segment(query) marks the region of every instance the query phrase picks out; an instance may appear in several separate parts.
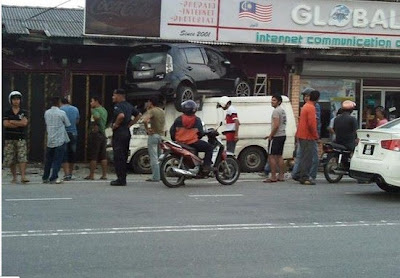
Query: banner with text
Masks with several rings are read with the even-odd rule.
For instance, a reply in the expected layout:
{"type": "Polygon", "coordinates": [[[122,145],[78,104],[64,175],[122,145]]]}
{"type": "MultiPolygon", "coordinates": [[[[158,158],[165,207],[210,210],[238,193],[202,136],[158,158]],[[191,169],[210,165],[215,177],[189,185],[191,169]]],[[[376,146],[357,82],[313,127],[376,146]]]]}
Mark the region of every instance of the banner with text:
{"type": "Polygon", "coordinates": [[[254,0],[250,1],[238,0],[163,0],[161,4],[161,16],[160,37],[164,39],[171,39],[197,41],[210,41],[299,46],[310,48],[345,48],[400,49],[400,3],[396,3],[365,1],[323,1],[313,0],[307,1],[285,0],[254,0]]]}

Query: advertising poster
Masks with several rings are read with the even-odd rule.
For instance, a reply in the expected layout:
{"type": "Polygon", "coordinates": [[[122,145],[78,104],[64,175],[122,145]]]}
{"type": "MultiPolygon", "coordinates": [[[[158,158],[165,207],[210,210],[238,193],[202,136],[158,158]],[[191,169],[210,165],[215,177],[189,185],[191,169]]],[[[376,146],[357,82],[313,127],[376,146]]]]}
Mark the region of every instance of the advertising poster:
{"type": "Polygon", "coordinates": [[[240,0],[166,0],[162,2],[161,25],[161,38],[178,40],[232,42],[256,44],[301,46],[311,48],[351,48],[400,49],[400,3],[391,3],[372,1],[322,1],[312,0],[300,2],[296,0],[254,0],[250,1],[240,0]]]}
{"type": "Polygon", "coordinates": [[[160,28],[161,0],[86,0],[84,35],[99,35],[122,36],[158,37],[160,36],[160,28]]]}

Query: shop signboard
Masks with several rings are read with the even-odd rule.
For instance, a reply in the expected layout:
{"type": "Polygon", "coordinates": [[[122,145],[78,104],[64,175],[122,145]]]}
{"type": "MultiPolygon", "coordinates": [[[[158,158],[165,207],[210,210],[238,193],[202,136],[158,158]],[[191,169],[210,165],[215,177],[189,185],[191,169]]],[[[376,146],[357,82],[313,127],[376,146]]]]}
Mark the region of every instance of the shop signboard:
{"type": "Polygon", "coordinates": [[[161,0],[86,0],[85,13],[84,34],[87,35],[131,36],[148,37],[160,37],[160,26],[161,0]]]}
{"type": "Polygon", "coordinates": [[[296,46],[310,48],[351,48],[400,49],[400,3],[369,1],[326,1],[310,0],[306,1],[288,0],[254,0],[250,1],[238,0],[163,0],[161,15],[161,38],[179,40],[231,42],[241,43],[296,46]]]}

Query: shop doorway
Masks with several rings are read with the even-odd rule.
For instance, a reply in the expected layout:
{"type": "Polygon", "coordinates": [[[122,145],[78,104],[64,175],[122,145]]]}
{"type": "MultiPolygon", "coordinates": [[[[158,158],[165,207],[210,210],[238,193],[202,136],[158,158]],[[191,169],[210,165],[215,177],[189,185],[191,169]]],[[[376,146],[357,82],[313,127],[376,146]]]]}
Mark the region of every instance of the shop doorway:
{"type": "Polygon", "coordinates": [[[376,127],[375,111],[376,106],[382,106],[386,109],[387,113],[387,118],[390,120],[400,117],[400,88],[364,88],[362,92],[360,105],[361,105],[360,109],[361,113],[360,122],[362,128],[370,129],[376,127]]]}

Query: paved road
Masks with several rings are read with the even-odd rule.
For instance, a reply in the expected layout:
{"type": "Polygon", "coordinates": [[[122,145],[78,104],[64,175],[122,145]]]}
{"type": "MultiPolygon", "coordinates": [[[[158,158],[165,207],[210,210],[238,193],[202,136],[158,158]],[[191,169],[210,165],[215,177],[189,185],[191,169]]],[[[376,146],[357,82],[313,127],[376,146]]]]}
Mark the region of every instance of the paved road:
{"type": "Polygon", "coordinates": [[[374,185],[359,185],[349,180],[336,185],[328,184],[321,179],[316,186],[303,186],[290,181],[266,185],[256,175],[245,175],[234,186],[220,186],[212,180],[189,181],[185,187],[174,189],[167,188],[161,184],[144,182],[140,177],[133,176],[127,187],[110,187],[107,182],[95,181],[74,181],[58,185],[39,184],[17,185],[3,184],[3,275],[38,278],[57,277],[221,277],[329,277],[398,277],[400,272],[400,195],[391,195],[381,191],[374,185]]]}

